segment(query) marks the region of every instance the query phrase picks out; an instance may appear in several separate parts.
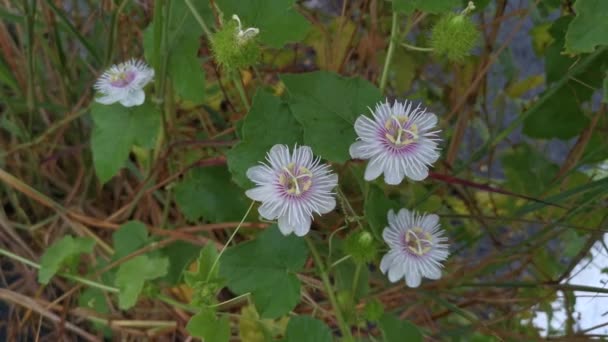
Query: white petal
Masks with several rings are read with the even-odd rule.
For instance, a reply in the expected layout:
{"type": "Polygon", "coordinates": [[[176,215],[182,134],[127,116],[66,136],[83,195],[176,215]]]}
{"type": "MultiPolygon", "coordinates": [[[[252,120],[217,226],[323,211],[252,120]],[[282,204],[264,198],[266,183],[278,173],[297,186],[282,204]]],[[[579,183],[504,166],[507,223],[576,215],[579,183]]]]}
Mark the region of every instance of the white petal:
{"type": "Polygon", "coordinates": [[[284,215],[278,218],[278,227],[282,234],[286,236],[289,235],[294,232],[295,229],[294,226],[289,224],[287,217],[287,215],[284,215]]]}
{"type": "Polygon", "coordinates": [[[107,105],[112,104],[120,100],[121,99],[117,96],[109,95],[103,95],[105,96],[97,97],[96,96],[95,101],[102,104],[107,105]]]}
{"type": "Polygon", "coordinates": [[[439,222],[439,216],[435,214],[429,214],[424,217],[421,223],[421,225],[427,229],[431,229],[437,226],[439,222]]]}
{"type": "Polygon", "coordinates": [[[388,253],[383,256],[380,265],[380,269],[383,274],[386,274],[389,268],[398,254],[398,251],[394,250],[390,250],[388,253]]]}
{"type": "Polygon", "coordinates": [[[282,210],[281,210],[283,206],[279,203],[276,203],[275,201],[271,201],[269,202],[265,202],[259,207],[258,211],[262,217],[263,217],[268,220],[273,220],[280,216],[282,210]]]}
{"type": "Polygon", "coordinates": [[[389,266],[388,277],[391,282],[395,282],[404,277],[405,271],[403,266],[404,258],[402,255],[399,255],[393,260],[392,265],[389,266]]]}
{"type": "Polygon", "coordinates": [[[390,209],[387,215],[387,222],[390,224],[395,224],[397,219],[396,215],[393,209],[390,209]]]}
{"type": "Polygon", "coordinates": [[[427,267],[424,273],[424,277],[434,280],[440,279],[442,275],[441,269],[438,267],[434,265],[429,265],[431,266],[427,267]]]}
{"type": "Polygon", "coordinates": [[[370,139],[374,139],[376,134],[376,128],[373,121],[366,116],[362,115],[356,119],[354,127],[356,132],[359,137],[370,139]]]}
{"type": "Polygon", "coordinates": [[[434,113],[430,113],[426,112],[418,121],[419,121],[419,129],[422,131],[427,131],[431,130],[437,125],[437,121],[438,121],[437,117],[434,113]]]}
{"type": "Polygon", "coordinates": [[[300,146],[294,150],[294,154],[295,158],[293,161],[294,162],[301,166],[308,167],[311,165],[314,157],[313,156],[312,149],[308,146],[300,146]]]}
{"type": "Polygon", "coordinates": [[[367,181],[371,181],[379,177],[380,175],[384,170],[384,160],[378,157],[376,157],[371,159],[367,166],[365,171],[364,178],[367,181]]]}
{"type": "Polygon", "coordinates": [[[266,166],[260,165],[254,166],[249,168],[246,173],[247,177],[254,182],[258,184],[262,184],[271,183],[273,180],[273,174],[271,169],[266,166]]]}
{"type": "Polygon", "coordinates": [[[125,96],[120,100],[120,102],[123,106],[127,107],[138,106],[144,103],[145,99],[145,92],[141,89],[137,89],[131,91],[125,96]]]}
{"type": "Polygon", "coordinates": [[[404,176],[404,173],[402,169],[398,165],[396,160],[392,160],[392,161],[387,163],[387,167],[385,167],[384,174],[384,178],[386,183],[390,185],[396,185],[400,184],[403,180],[404,176]]]}
{"type": "Polygon", "coordinates": [[[402,247],[403,230],[398,226],[392,224],[388,226],[390,227],[385,227],[382,233],[383,238],[385,242],[389,245],[391,249],[396,248],[398,249],[402,247]]]}
{"type": "Polygon", "coordinates": [[[267,200],[272,198],[274,194],[274,192],[271,186],[261,186],[248,190],[245,192],[246,196],[253,200],[262,202],[267,201],[267,200]]]}
{"type": "Polygon", "coordinates": [[[373,147],[370,143],[362,141],[357,141],[351,145],[349,149],[350,156],[355,159],[369,159],[374,156],[375,152],[373,147]]]}
{"type": "Polygon", "coordinates": [[[291,157],[290,159],[289,149],[286,145],[276,144],[271,149],[268,153],[268,158],[270,162],[273,169],[280,169],[286,166],[290,163],[291,157]]]}
{"type": "Polygon", "coordinates": [[[306,216],[302,219],[294,223],[294,231],[295,235],[301,237],[307,234],[310,230],[312,218],[310,216],[306,216]]]}
{"type": "Polygon", "coordinates": [[[411,267],[405,275],[406,284],[410,287],[415,288],[419,286],[421,282],[421,276],[419,270],[413,267],[411,267]]]}
{"type": "Polygon", "coordinates": [[[324,196],[320,198],[319,199],[319,211],[318,209],[319,214],[326,214],[334,210],[336,206],[336,201],[334,197],[332,196],[324,196]]]}
{"type": "Polygon", "coordinates": [[[409,178],[415,181],[420,181],[426,179],[428,176],[428,168],[424,165],[422,165],[419,163],[414,162],[414,166],[410,167],[405,170],[405,175],[409,178]]]}

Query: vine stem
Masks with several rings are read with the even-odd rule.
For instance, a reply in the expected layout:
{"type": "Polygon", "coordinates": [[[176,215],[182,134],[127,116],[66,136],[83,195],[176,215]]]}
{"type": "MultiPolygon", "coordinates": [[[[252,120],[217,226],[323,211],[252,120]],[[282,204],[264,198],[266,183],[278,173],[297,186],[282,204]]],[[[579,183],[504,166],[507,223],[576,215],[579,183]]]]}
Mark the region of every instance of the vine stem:
{"type": "MultiPolygon", "coordinates": [[[[96,282],[90,280],[82,277],[70,274],[64,273],[57,273],[57,275],[61,276],[68,279],[93,287],[110,292],[118,293],[121,291],[117,288],[109,286],[96,282]]],[[[15,254],[11,252],[4,249],[0,248],[0,255],[3,255],[27,265],[40,270],[41,266],[40,265],[30,260],[15,254]]]]}
{"type": "Polygon", "coordinates": [[[250,104],[244,89],[242,85],[242,80],[240,75],[240,71],[236,70],[233,74],[233,82],[235,86],[236,87],[242,102],[248,112],[250,109],[250,104]]]}
{"type": "Polygon", "coordinates": [[[329,298],[331,304],[334,309],[336,317],[340,330],[347,341],[354,341],[349,327],[346,323],[343,316],[334,293],[332,285],[329,279],[329,277],[321,258],[313,242],[309,237],[305,237],[305,241],[306,241],[310,250],[316,265],[320,273],[321,278],[329,298]]]}
{"type": "Polygon", "coordinates": [[[223,247],[222,249],[214,261],[208,273],[207,280],[209,280],[209,276],[212,274],[220,259],[223,254],[234,238],[238,232],[243,223],[248,216],[256,201],[252,201],[251,204],[244,215],[236,228],[229,238],[229,239],[223,247]]]}
{"type": "Polygon", "coordinates": [[[381,92],[384,92],[387,83],[388,73],[392,59],[395,48],[395,44],[397,39],[398,31],[398,13],[395,11],[393,11],[392,18],[391,33],[389,45],[387,52],[383,69],[381,76],[380,84],[380,88],[381,92]]]}

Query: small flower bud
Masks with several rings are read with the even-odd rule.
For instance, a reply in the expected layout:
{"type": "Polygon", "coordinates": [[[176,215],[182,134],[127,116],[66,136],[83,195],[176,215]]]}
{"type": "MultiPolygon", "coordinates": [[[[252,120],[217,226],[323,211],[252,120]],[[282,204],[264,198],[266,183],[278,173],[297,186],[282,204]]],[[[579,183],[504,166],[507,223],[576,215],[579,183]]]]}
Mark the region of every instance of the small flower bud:
{"type": "Polygon", "coordinates": [[[256,38],[259,32],[258,28],[247,28],[243,30],[240,19],[237,15],[233,15],[232,20],[226,22],[220,30],[211,37],[211,47],[217,62],[225,69],[231,71],[246,68],[256,63],[260,54],[260,49],[256,38]]]}
{"type": "Polygon", "coordinates": [[[442,56],[446,56],[451,61],[460,61],[470,55],[470,50],[475,47],[479,37],[479,33],[475,25],[467,15],[470,11],[469,7],[460,14],[452,13],[444,16],[436,23],[432,30],[430,44],[436,54],[442,56]]]}
{"type": "Polygon", "coordinates": [[[360,263],[364,263],[372,261],[375,259],[377,252],[377,247],[374,241],[372,236],[369,232],[365,231],[361,231],[348,236],[344,246],[345,252],[351,256],[355,262],[360,263]]]}

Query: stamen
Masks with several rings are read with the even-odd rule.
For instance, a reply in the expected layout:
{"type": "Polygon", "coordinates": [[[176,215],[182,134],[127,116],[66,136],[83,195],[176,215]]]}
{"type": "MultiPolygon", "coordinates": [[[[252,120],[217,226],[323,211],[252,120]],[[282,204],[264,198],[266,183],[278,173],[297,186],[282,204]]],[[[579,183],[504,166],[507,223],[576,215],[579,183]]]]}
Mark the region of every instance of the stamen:
{"type": "Polygon", "coordinates": [[[242,25],[239,17],[237,16],[239,15],[233,14],[232,19],[237,21],[238,28],[239,34],[242,30],[242,25]]]}

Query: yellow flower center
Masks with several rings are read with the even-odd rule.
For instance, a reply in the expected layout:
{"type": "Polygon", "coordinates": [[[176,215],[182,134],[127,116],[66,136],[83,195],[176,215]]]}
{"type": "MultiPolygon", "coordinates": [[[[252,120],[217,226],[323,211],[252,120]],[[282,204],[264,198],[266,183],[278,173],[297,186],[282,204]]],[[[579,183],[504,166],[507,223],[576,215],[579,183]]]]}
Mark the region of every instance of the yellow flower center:
{"type": "Polygon", "coordinates": [[[409,121],[408,117],[402,116],[390,116],[392,117],[385,122],[385,127],[386,131],[385,136],[394,146],[399,147],[403,147],[411,144],[417,141],[419,137],[417,124],[409,124],[408,121],[409,121]]]}
{"type": "Polygon", "coordinates": [[[419,227],[416,227],[408,230],[405,236],[405,242],[408,250],[413,253],[420,256],[424,255],[430,251],[432,247],[432,238],[430,234],[419,227]]]}
{"type": "Polygon", "coordinates": [[[284,186],[288,194],[298,196],[304,193],[309,190],[312,185],[312,172],[306,168],[302,166],[296,168],[294,163],[290,163],[285,167],[283,167],[283,171],[279,177],[279,183],[284,186]]]}

